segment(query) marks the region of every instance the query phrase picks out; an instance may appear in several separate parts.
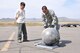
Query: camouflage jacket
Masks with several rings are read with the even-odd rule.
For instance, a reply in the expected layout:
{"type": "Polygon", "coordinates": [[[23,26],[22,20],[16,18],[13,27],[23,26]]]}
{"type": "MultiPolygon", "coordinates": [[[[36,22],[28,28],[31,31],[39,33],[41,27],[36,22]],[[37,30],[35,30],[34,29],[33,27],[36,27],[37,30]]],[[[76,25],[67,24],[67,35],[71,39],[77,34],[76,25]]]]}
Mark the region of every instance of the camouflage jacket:
{"type": "Polygon", "coordinates": [[[57,16],[56,16],[54,11],[53,10],[49,10],[48,14],[46,14],[42,13],[42,17],[44,22],[52,22],[54,24],[58,24],[58,20],[57,16]]]}

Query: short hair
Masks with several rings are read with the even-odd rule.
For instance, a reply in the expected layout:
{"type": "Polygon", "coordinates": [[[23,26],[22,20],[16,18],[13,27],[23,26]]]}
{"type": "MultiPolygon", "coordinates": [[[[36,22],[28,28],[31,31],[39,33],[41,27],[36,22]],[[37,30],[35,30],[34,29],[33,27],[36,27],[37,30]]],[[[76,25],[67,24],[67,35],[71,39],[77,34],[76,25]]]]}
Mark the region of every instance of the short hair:
{"type": "Polygon", "coordinates": [[[42,11],[43,9],[47,10],[47,7],[46,6],[42,6],[42,11]]]}
{"type": "Polygon", "coordinates": [[[23,2],[21,2],[20,5],[25,7],[25,3],[23,2]]]}

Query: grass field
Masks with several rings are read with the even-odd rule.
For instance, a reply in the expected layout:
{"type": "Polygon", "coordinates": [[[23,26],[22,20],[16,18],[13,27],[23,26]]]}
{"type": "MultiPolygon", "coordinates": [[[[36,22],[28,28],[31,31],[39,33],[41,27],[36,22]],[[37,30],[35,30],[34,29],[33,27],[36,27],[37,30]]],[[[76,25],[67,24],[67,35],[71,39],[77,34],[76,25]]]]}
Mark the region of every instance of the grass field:
{"type": "MultiPolygon", "coordinates": [[[[16,26],[18,24],[15,22],[0,22],[0,26],[16,26]]],[[[42,26],[44,24],[41,22],[26,22],[26,25],[29,26],[42,26]]]]}
{"type": "MultiPolygon", "coordinates": [[[[30,22],[26,22],[26,25],[29,26],[42,26],[43,24],[43,22],[40,22],[36,21],[38,22],[31,21],[30,22]]],[[[13,21],[11,22],[0,22],[0,26],[16,26],[17,24],[17,23],[13,21]]],[[[80,24],[80,22],[59,22],[59,24],[80,24]]]]}

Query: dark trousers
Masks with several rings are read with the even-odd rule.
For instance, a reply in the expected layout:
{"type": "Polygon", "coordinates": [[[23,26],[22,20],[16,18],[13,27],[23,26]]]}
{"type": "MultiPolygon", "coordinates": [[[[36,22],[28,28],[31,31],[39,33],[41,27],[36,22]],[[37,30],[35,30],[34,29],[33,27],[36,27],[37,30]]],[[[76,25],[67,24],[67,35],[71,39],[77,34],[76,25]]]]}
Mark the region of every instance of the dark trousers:
{"type": "Polygon", "coordinates": [[[23,35],[23,40],[27,40],[27,34],[26,27],[25,23],[18,23],[18,40],[21,40],[22,38],[22,33],[23,35]]]}

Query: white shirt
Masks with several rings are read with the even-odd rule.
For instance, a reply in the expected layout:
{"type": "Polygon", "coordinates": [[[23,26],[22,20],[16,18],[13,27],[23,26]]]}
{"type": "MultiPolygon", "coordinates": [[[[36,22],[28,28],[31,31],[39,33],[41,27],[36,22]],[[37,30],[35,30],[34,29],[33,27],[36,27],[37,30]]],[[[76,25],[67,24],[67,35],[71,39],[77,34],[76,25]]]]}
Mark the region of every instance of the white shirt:
{"type": "Polygon", "coordinates": [[[23,10],[23,11],[19,9],[16,14],[16,16],[19,18],[15,21],[18,23],[24,23],[25,21],[25,10],[23,10]]]}

